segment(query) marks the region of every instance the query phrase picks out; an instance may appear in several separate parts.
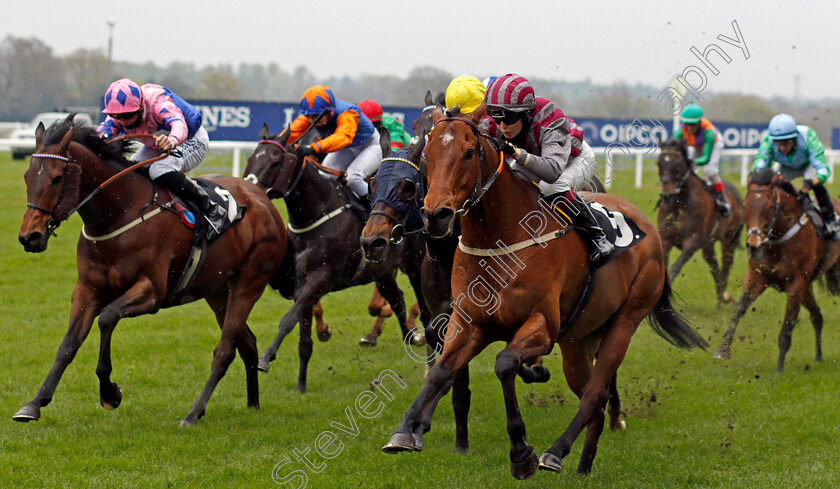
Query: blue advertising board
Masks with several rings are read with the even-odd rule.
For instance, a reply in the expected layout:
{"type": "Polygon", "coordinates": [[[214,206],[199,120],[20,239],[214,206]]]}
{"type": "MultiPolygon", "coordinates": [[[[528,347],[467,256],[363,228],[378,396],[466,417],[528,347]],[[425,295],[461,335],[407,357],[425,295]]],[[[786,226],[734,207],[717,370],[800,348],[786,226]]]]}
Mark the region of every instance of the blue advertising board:
{"type": "MultiPolygon", "coordinates": [[[[585,140],[593,147],[605,147],[618,144],[628,147],[647,147],[656,145],[656,139],[667,139],[672,137],[672,121],[659,121],[655,119],[637,119],[633,120],[619,119],[589,118],[575,118],[576,122],[583,128],[585,140]]],[[[714,122],[715,127],[721,132],[726,148],[753,148],[757,149],[766,129],[766,125],[738,123],[714,122]]]]}
{"type": "Polygon", "coordinates": [[[831,143],[831,147],[835,149],[840,149],[840,128],[832,128],[831,143]]]}
{"type": "MultiPolygon", "coordinates": [[[[259,102],[204,100],[190,100],[202,113],[203,125],[210,135],[211,140],[222,141],[255,141],[259,139],[259,131],[263,124],[267,123],[272,133],[279,133],[298,115],[299,107],[298,103],[281,103],[259,102]]],[[[404,122],[407,132],[411,133],[411,123],[420,116],[423,108],[415,108],[382,106],[385,113],[404,122]]]]}

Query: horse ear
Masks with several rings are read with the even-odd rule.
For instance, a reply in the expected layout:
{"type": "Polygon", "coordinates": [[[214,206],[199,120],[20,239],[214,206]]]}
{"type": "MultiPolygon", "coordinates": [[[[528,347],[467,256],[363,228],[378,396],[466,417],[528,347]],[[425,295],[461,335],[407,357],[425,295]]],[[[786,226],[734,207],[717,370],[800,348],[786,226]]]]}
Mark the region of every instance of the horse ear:
{"type": "Polygon", "coordinates": [[[269,126],[265,123],[264,123],[261,128],[259,134],[261,140],[267,140],[270,134],[269,130],[269,126]]]}
{"type": "Polygon", "coordinates": [[[470,120],[477,125],[479,124],[481,120],[484,116],[486,112],[487,107],[486,105],[486,101],[483,101],[473,112],[469,114],[470,120]]]}
{"type": "Polygon", "coordinates": [[[36,148],[40,148],[41,146],[42,139],[45,132],[45,127],[43,123],[44,122],[39,122],[38,126],[37,126],[35,131],[36,143],[36,148]]]}
{"type": "Polygon", "coordinates": [[[432,117],[433,119],[433,123],[435,123],[444,116],[443,109],[441,106],[436,106],[434,110],[433,111],[432,117]]]}
{"type": "Polygon", "coordinates": [[[60,142],[60,152],[65,153],[67,152],[71,141],[73,137],[73,130],[72,125],[60,142]]]}
{"type": "Polygon", "coordinates": [[[425,106],[429,106],[433,105],[433,100],[431,92],[428,90],[427,89],[424,102],[425,102],[425,106]]]}
{"type": "Polygon", "coordinates": [[[782,175],[781,173],[775,173],[771,181],[771,185],[775,186],[780,184],[785,181],[785,179],[782,175]]]}

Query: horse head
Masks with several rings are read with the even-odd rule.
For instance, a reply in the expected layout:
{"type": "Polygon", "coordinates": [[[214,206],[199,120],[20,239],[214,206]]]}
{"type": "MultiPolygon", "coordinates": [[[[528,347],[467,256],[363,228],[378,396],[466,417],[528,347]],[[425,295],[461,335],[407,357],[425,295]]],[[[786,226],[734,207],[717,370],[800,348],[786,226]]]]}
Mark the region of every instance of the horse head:
{"type": "Polygon", "coordinates": [[[483,165],[482,161],[485,155],[492,156],[495,152],[489,141],[489,137],[483,137],[478,125],[485,112],[483,105],[470,114],[463,116],[456,110],[452,113],[448,112],[445,117],[440,106],[434,110],[433,120],[435,124],[430,134],[425,150],[427,161],[429,191],[424,200],[424,207],[421,212],[427,231],[432,238],[440,238],[448,236],[452,232],[456,214],[466,214],[479,200],[498,174],[495,165],[483,165]]]}
{"type": "Polygon", "coordinates": [[[763,169],[750,175],[748,191],[744,201],[745,211],[745,222],[747,229],[747,250],[751,260],[761,260],[765,255],[768,245],[781,244],[777,243],[790,227],[790,215],[795,219],[803,212],[798,201],[798,192],[789,181],[785,180],[782,175],[770,169],[763,169]]]}
{"type": "Polygon", "coordinates": [[[300,173],[297,169],[298,159],[294,152],[288,151],[280,135],[271,135],[267,124],[263,123],[259,134],[260,140],[253,153],[249,156],[244,173],[245,179],[259,186],[271,197],[283,197],[292,190],[292,185],[295,175],[300,173]]]}
{"type": "Polygon", "coordinates": [[[27,207],[19,233],[19,241],[27,252],[41,252],[46,250],[49,238],[62,221],[66,220],[80,200],[81,169],[68,152],[74,134],[73,119],[76,114],[70,114],[65,120],[54,123],[47,131],[41,122],[36,129],[36,149],[30,160],[30,165],[24,175],[27,191],[27,207]]]}
{"type": "Polygon", "coordinates": [[[369,183],[369,194],[372,204],[371,214],[362,232],[360,240],[365,260],[375,263],[381,263],[386,257],[390,244],[399,245],[405,237],[407,232],[416,232],[423,229],[420,214],[423,198],[424,181],[420,163],[422,147],[418,145],[391,153],[388,157],[384,158],[376,174],[369,183]]]}
{"type": "Polygon", "coordinates": [[[410,145],[417,145],[431,130],[434,123],[433,114],[436,107],[444,108],[445,100],[445,95],[442,91],[433,99],[430,91],[427,91],[424,102],[425,106],[419,117],[412,123],[413,136],[410,141],[410,145]]]}
{"type": "Polygon", "coordinates": [[[668,140],[659,144],[661,150],[657,163],[660,178],[662,185],[661,197],[666,205],[675,200],[682,190],[684,185],[692,173],[692,165],[687,156],[687,148],[684,140],[668,140]]]}

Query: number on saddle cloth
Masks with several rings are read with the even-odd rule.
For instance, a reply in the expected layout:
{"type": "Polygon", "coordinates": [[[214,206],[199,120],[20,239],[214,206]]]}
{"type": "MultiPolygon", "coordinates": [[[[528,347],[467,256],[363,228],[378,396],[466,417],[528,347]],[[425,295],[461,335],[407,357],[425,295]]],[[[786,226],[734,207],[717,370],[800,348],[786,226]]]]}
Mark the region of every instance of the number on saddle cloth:
{"type": "Polygon", "coordinates": [[[614,244],[615,248],[610,255],[610,259],[630,248],[646,237],[646,233],[641,230],[633,220],[617,211],[610,210],[598,202],[591,202],[587,203],[591,208],[596,220],[610,242],[614,244]]]}
{"type": "Polygon", "coordinates": [[[213,182],[199,178],[192,179],[199,186],[203,188],[212,201],[226,211],[226,217],[221,228],[218,233],[211,230],[201,233],[209,227],[204,219],[196,218],[202,215],[200,210],[194,202],[189,202],[172,195],[176,203],[175,207],[187,227],[196,230],[196,240],[204,233],[207,237],[208,244],[214,241],[236,222],[242,219],[247,209],[245,205],[238,205],[234,197],[228,190],[213,182]],[[180,211],[179,206],[185,209],[184,213],[180,211]]]}

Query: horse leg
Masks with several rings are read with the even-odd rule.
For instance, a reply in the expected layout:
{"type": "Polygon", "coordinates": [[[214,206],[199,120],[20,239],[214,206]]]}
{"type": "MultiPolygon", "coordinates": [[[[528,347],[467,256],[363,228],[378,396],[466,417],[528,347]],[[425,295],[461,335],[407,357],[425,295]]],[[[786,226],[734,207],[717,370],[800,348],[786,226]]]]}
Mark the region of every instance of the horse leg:
{"type": "Polygon", "coordinates": [[[728,328],[725,332],[721,343],[714,355],[714,359],[729,359],[731,354],[731,344],[739,321],[745,313],[747,309],[766,288],[768,284],[761,274],[757,273],[753,268],[749,268],[744,279],[743,292],[735,306],[733,312],[728,328]]]}
{"type": "Polygon", "coordinates": [[[302,311],[305,309],[311,310],[320,299],[324,295],[329,291],[328,279],[322,271],[314,271],[306,276],[306,281],[303,286],[299,295],[290,309],[284,314],[279,323],[278,328],[278,333],[271,345],[264,351],[263,355],[259,357],[259,370],[265,372],[269,371],[270,363],[276,358],[276,354],[282,342],[286,336],[302,318],[302,311]]]}
{"type": "Polygon", "coordinates": [[[792,331],[795,327],[800,307],[809,284],[801,275],[787,286],[787,298],[785,315],[778,340],[779,350],[780,348],[777,369],[778,374],[783,371],[785,357],[790,348],[792,339],[792,331]]]}
{"type": "Polygon", "coordinates": [[[617,388],[617,372],[611,380],[609,386],[608,409],[610,419],[609,428],[614,431],[626,429],[626,422],[620,419],[620,415],[622,414],[623,410],[619,395],[617,388]]]}
{"type": "Polygon", "coordinates": [[[110,410],[115,409],[120,405],[122,398],[122,393],[118,385],[110,380],[112,369],[110,350],[112,334],[118,321],[124,317],[131,317],[153,312],[156,305],[156,294],[153,284],[147,277],[136,283],[121,296],[111,303],[104,307],[99,316],[100,342],[99,358],[96,373],[100,383],[100,404],[106,409],[110,410]]]}
{"type": "Polygon", "coordinates": [[[72,361],[90,331],[94,319],[102,309],[99,299],[90,288],[77,283],[74,289],[71,302],[71,310],[68,329],[59,347],[53,364],[42,385],[34,398],[13,415],[13,419],[20,422],[37,421],[40,417],[40,408],[46,406],[51,402],[56,388],[66,368],[72,361]]]}
{"type": "Polygon", "coordinates": [[[731,302],[732,296],[726,290],[728,279],[734,259],[735,252],[738,242],[738,237],[737,235],[729,241],[721,241],[721,249],[722,253],[720,275],[722,286],[721,300],[725,303],[731,302]]]}
{"type": "MultiPolygon", "coordinates": [[[[193,405],[190,411],[181,422],[181,426],[193,426],[205,413],[207,404],[217,384],[224,376],[233,360],[238,349],[245,365],[248,407],[259,408],[257,369],[258,361],[255,337],[248,327],[246,321],[254,305],[267,284],[267,277],[261,281],[260,276],[241,275],[230,287],[227,294],[220,340],[214,352],[214,356],[211,366],[211,374],[200,395],[193,405]]],[[[260,267],[247,267],[247,262],[242,266],[246,269],[260,270],[260,267]]]]}
{"type": "Polygon", "coordinates": [[[822,362],[823,360],[821,344],[821,337],[823,326],[823,318],[819,307],[813,293],[813,288],[810,283],[805,292],[803,299],[803,304],[809,312],[812,324],[815,332],[816,348],[816,352],[815,361],[822,362]]]}
{"type": "MultiPolygon", "coordinates": [[[[646,307],[626,312],[620,312],[606,327],[606,332],[598,350],[598,357],[584,385],[578,411],[570,424],[549,450],[540,457],[540,467],[550,470],[560,471],[560,462],[569,452],[573,443],[586,426],[587,431],[577,472],[581,474],[589,473],[597,451],[597,443],[604,426],[604,409],[609,398],[609,385],[613,380],[624,357],[633,334],[645,315],[646,307]]],[[[591,365],[591,361],[584,350],[585,345],[562,345],[564,360],[564,368],[570,387],[574,384],[579,391],[582,380],[574,378],[580,374],[574,368],[578,366],[591,365]],[[567,350],[573,362],[566,363],[567,350]]],[[[588,372],[584,371],[584,379],[588,372]]]]}
{"type": "Polygon", "coordinates": [[[308,365],[310,359],[312,355],[313,347],[313,342],[311,336],[311,319],[312,311],[311,307],[307,307],[301,310],[299,348],[298,346],[299,358],[299,373],[298,382],[294,392],[306,393],[306,384],[308,365]]]}
{"type": "Polygon", "coordinates": [[[370,315],[376,317],[375,321],[369,333],[359,340],[360,346],[376,346],[378,337],[382,334],[383,326],[386,318],[392,315],[392,310],[385,299],[379,291],[378,287],[374,287],[374,291],[368,305],[368,311],[370,315]]]}
{"type": "Polygon", "coordinates": [[[714,241],[711,241],[702,248],[702,256],[709,266],[715,283],[717,303],[718,308],[722,304],[723,300],[722,296],[725,288],[725,284],[722,279],[721,270],[718,265],[714,247],[714,241]]]}
{"type": "Polygon", "coordinates": [[[458,453],[466,453],[469,447],[468,434],[468,418],[471,402],[471,392],[469,388],[469,368],[467,365],[457,376],[454,381],[452,387],[452,402],[455,419],[456,429],[456,444],[455,451],[458,453]]]}
{"type": "Polygon", "coordinates": [[[525,323],[519,328],[510,344],[496,356],[495,372],[501,383],[505,402],[507,422],[507,430],[511,444],[510,455],[510,470],[513,477],[520,480],[529,478],[537,471],[539,460],[533,447],[527,444],[525,440],[526,428],[519,409],[516,393],[516,379],[519,368],[522,363],[532,361],[542,355],[549,353],[552,343],[548,333],[545,317],[541,314],[535,314],[527,319],[525,323]]]}
{"type": "Polygon", "coordinates": [[[316,332],[319,341],[324,342],[328,341],[331,338],[332,330],[329,324],[324,321],[323,316],[323,306],[318,301],[313,308],[313,315],[316,321],[316,332]]]}
{"type": "MultiPolygon", "coordinates": [[[[258,367],[258,351],[256,345],[256,337],[246,323],[243,337],[235,343],[236,348],[243,361],[246,371],[247,405],[250,408],[259,409],[258,367]]],[[[213,311],[216,317],[217,323],[221,331],[224,326],[227,297],[223,296],[205,297],[206,301],[213,311]]]]}
{"type": "Polygon", "coordinates": [[[395,274],[387,274],[375,280],[378,289],[396,315],[399,322],[402,333],[401,337],[404,341],[409,334],[406,324],[406,310],[403,293],[399,288],[397,284],[395,274]]]}
{"type": "Polygon", "coordinates": [[[699,238],[693,237],[683,244],[681,253],[672,266],[669,273],[673,285],[673,283],[679,275],[682,268],[693,255],[697,251],[701,248],[703,244],[699,238]]]}
{"type": "Polygon", "coordinates": [[[423,423],[426,415],[432,410],[440,398],[452,384],[458,374],[466,367],[470,360],[482,351],[490,343],[480,328],[469,325],[465,327],[458,326],[465,322],[456,311],[450,320],[443,353],[429,373],[420,392],[404,414],[401,422],[382,450],[388,453],[417,450],[422,444],[423,423]]]}

